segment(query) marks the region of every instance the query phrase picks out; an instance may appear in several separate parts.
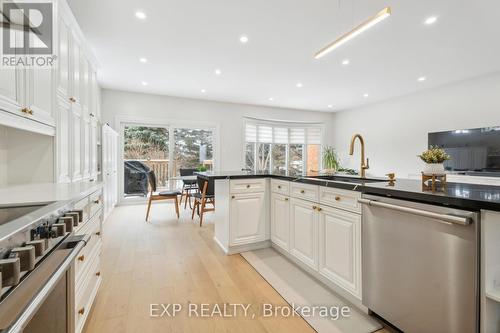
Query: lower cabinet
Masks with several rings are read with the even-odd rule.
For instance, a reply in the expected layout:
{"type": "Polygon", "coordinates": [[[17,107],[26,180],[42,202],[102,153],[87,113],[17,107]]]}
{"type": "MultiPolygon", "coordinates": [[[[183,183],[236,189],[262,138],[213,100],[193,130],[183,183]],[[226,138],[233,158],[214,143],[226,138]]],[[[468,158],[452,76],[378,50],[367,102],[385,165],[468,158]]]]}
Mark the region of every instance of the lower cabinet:
{"type": "Polygon", "coordinates": [[[265,195],[264,191],[255,193],[234,194],[231,196],[230,209],[230,219],[231,223],[229,232],[230,234],[230,246],[250,244],[266,240],[266,236],[265,195]]]}
{"type": "Polygon", "coordinates": [[[272,193],[271,198],[271,241],[276,245],[287,251],[289,250],[289,241],[290,209],[289,198],[284,195],[272,193]]]}
{"type": "Polygon", "coordinates": [[[317,205],[311,202],[299,199],[291,198],[290,201],[290,240],[289,251],[293,256],[314,270],[318,270],[318,218],[317,205]]]}
{"type": "Polygon", "coordinates": [[[360,298],[361,296],[361,216],[358,214],[337,209],[322,206],[319,215],[319,273],[326,278],[360,298]]]}

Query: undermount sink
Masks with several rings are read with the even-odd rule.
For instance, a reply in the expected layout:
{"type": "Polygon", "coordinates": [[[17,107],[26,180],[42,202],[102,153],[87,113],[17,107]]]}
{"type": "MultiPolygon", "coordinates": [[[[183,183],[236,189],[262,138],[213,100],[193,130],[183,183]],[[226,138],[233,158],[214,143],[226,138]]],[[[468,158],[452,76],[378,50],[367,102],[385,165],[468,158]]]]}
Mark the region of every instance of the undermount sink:
{"type": "Polygon", "coordinates": [[[355,177],[342,176],[332,175],[322,175],[320,176],[311,176],[306,178],[308,178],[319,179],[328,181],[332,181],[343,182],[359,184],[364,183],[381,182],[388,181],[385,179],[363,178],[355,177]]]}

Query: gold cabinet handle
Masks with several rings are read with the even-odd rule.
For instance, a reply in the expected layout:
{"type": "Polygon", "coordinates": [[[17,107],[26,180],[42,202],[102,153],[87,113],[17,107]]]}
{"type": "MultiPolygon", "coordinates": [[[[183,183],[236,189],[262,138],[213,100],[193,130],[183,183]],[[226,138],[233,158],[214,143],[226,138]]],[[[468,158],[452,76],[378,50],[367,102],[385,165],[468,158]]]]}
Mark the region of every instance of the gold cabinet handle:
{"type": "Polygon", "coordinates": [[[312,208],[313,210],[317,210],[317,206],[314,206],[313,204],[312,208]]]}
{"type": "Polygon", "coordinates": [[[92,201],[96,204],[99,204],[100,200],[99,202],[99,199],[92,201]]]}
{"type": "Polygon", "coordinates": [[[101,234],[101,232],[99,231],[95,233],[95,235],[100,236],[101,234]]]}
{"type": "Polygon", "coordinates": [[[101,275],[101,272],[99,271],[94,274],[98,277],[101,275]]]}
{"type": "Polygon", "coordinates": [[[305,193],[305,190],[300,190],[300,193],[303,194],[305,193]]]}
{"type": "Polygon", "coordinates": [[[289,198],[284,198],[285,201],[289,201],[289,198]]]}
{"type": "Polygon", "coordinates": [[[276,186],[279,188],[277,189],[281,189],[281,185],[276,186]]]}
{"type": "Polygon", "coordinates": [[[85,312],[85,308],[83,307],[77,312],[81,315],[83,315],[85,312]]]}
{"type": "Polygon", "coordinates": [[[76,99],[74,97],[70,97],[69,100],[72,102],[76,102],[76,99]]]}
{"type": "Polygon", "coordinates": [[[341,197],[339,196],[335,196],[335,198],[333,198],[337,201],[340,201],[341,199],[341,197]]]}
{"type": "Polygon", "coordinates": [[[235,196],[233,194],[231,198],[234,199],[235,199],[235,196]]]}
{"type": "Polygon", "coordinates": [[[248,184],[247,183],[246,188],[250,188],[250,184],[248,184]]]}
{"type": "Polygon", "coordinates": [[[35,114],[34,113],[34,111],[32,109],[28,108],[27,113],[31,115],[35,114]]]}
{"type": "Polygon", "coordinates": [[[321,207],[317,207],[317,211],[319,212],[323,210],[322,209],[321,207]]]}
{"type": "Polygon", "coordinates": [[[85,256],[83,255],[82,255],[77,258],[78,260],[83,262],[85,260],[85,256]]]}
{"type": "Polygon", "coordinates": [[[28,113],[28,109],[29,110],[26,106],[25,108],[23,108],[22,107],[21,112],[26,113],[28,113]]]}

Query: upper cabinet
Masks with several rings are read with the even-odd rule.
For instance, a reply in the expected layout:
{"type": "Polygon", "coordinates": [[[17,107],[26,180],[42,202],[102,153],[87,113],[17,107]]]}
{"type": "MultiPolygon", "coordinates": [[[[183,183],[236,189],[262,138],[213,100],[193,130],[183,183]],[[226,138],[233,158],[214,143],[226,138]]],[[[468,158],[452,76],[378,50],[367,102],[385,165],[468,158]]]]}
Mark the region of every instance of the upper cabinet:
{"type": "Polygon", "coordinates": [[[70,35],[71,35],[68,24],[66,22],[63,17],[59,16],[57,29],[58,33],[57,50],[57,58],[58,62],[57,71],[57,92],[62,96],[69,98],[70,66],[70,35]]]}

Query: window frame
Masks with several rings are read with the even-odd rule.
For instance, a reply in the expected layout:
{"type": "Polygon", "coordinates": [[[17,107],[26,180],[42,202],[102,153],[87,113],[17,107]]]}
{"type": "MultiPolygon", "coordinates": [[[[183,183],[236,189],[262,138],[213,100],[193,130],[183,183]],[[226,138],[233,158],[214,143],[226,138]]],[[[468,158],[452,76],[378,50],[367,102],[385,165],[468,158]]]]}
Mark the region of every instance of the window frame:
{"type": "Polygon", "coordinates": [[[249,118],[245,118],[243,125],[243,130],[242,169],[247,169],[246,160],[247,143],[251,143],[255,146],[253,147],[254,155],[254,167],[252,171],[256,173],[258,152],[257,145],[260,144],[270,144],[270,155],[271,155],[268,172],[273,172],[273,164],[272,151],[275,144],[282,144],[286,145],[286,154],[285,158],[286,174],[290,174],[290,145],[298,145],[301,143],[290,143],[290,128],[299,128],[304,129],[304,143],[301,144],[303,152],[302,165],[302,173],[307,174],[308,172],[307,167],[308,145],[315,145],[316,143],[308,144],[308,139],[307,128],[315,128],[320,130],[319,151],[319,171],[322,169],[323,159],[322,160],[324,141],[325,143],[325,124],[320,122],[294,122],[274,120],[268,120],[249,118]],[[274,128],[287,128],[287,132],[288,136],[287,143],[274,143],[276,142],[267,143],[259,142],[259,133],[258,126],[265,126],[272,127],[272,141],[274,141],[274,128]],[[247,141],[247,125],[251,125],[256,126],[256,133],[255,142],[247,141]]]}

